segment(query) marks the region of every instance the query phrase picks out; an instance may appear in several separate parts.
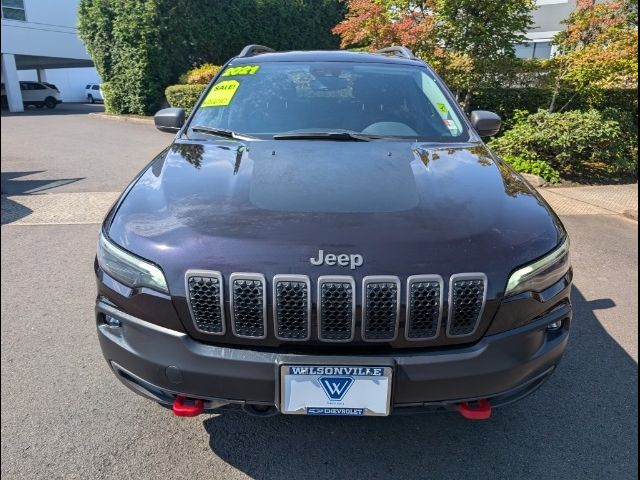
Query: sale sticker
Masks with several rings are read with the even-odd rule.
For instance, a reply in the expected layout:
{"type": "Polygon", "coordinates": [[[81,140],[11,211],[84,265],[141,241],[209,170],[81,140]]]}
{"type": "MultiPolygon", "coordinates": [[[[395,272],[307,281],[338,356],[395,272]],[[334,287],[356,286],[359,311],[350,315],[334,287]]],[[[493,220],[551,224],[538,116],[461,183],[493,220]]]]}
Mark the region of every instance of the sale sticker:
{"type": "Polygon", "coordinates": [[[239,81],[233,80],[226,80],[214,85],[207,95],[202,104],[202,107],[210,107],[225,106],[229,105],[240,85],[239,81]]]}

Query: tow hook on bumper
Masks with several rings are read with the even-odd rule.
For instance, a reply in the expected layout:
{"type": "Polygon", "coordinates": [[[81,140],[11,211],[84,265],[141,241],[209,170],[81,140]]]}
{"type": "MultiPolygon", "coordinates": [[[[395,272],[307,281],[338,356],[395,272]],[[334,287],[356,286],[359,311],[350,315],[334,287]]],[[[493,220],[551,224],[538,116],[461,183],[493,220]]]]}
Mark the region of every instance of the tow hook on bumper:
{"type": "Polygon", "coordinates": [[[198,399],[188,399],[184,397],[179,395],[175,399],[172,406],[173,413],[177,416],[184,417],[194,417],[199,415],[204,412],[204,404],[202,400],[198,399]]]}
{"type": "Polygon", "coordinates": [[[491,405],[487,399],[482,399],[473,403],[477,403],[476,405],[472,405],[468,402],[462,403],[458,405],[458,411],[464,418],[472,420],[485,420],[490,418],[492,411],[491,405]]]}

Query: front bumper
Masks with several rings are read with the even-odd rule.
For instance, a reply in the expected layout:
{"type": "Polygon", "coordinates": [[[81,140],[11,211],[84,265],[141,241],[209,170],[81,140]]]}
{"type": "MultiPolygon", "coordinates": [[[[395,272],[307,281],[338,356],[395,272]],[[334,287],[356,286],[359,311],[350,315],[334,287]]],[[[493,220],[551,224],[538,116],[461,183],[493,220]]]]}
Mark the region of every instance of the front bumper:
{"type": "Polygon", "coordinates": [[[136,392],[169,406],[178,395],[205,400],[205,407],[210,409],[233,403],[279,407],[279,366],[285,364],[354,365],[391,366],[394,370],[392,397],[392,413],[430,409],[453,409],[458,403],[488,398],[493,406],[499,406],[521,398],[535,390],[552,372],[560,360],[568,340],[572,311],[566,303],[531,323],[519,328],[485,337],[474,345],[427,351],[398,351],[385,355],[304,355],[214,346],[195,341],[185,334],[164,328],[136,318],[99,301],[96,307],[99,339],[104,356],[120,380],[136,392]],[[548,325],[562,320],[562,327],[554,331],[547,329],[548,325]],[[118,326],[105,323],[105,315],[117,320],[118,326]]]}

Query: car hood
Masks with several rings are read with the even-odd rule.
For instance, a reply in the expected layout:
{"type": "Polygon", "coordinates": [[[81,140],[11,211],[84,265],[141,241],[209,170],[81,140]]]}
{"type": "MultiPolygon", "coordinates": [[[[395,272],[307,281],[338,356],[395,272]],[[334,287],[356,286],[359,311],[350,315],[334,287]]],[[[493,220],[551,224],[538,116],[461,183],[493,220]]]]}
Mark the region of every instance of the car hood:
{"type": "Polygon", "coordinates": [[[485,272],[489,278],[489,294],[503,291],[507,276],[515,267],[537,258],[557,246],[563,234],[562,225],[539,195],[510,168],[494,158],[482,143],[448,145],[389,141],[355,142],[294,140],[240,142],[233,140],[196,142],[177,140],[138,177],[107,219],[109,237],[123,247],[162,266],[173,293],[184,292],[184,274],[187,269],[208,269],[224,272],[260,272],[270,278],[273,274],[342,275],[390,275],[439,274],[444,277],[461,272],[485,272]],[[355,271],[349,266],[314,266],[309,261],[322,249],[325,253],[361,255],[364,262],[355,271]]]}

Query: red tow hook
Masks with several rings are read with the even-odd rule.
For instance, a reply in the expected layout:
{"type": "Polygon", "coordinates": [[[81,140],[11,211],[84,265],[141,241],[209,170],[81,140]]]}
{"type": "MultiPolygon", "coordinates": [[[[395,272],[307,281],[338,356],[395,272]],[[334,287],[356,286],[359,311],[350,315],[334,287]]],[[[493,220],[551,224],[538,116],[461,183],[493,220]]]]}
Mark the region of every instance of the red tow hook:
{"type": "Polygon", "coordinates": [[[477,400],[478,405],[471,406],[469,402],[462,403],[458,405],[458,409],[460,413],[464,418],[472,420],[485,420],[490,418],[492,411],[489,401],[485,399],[477,400]]]}
{"type": "Polygon", "coordinates": [[[192,417],[200,415],[204,412],[204,405],[202,400],[198,399],[187,399],[183,396],[178,395],[175,399],[172,406],[173,413],[177,416],[184,417],[192,417]]]}

